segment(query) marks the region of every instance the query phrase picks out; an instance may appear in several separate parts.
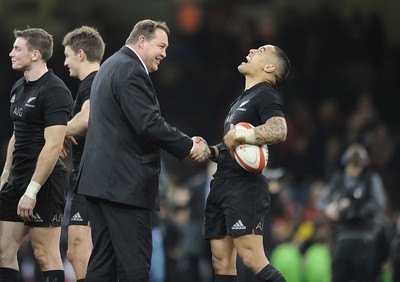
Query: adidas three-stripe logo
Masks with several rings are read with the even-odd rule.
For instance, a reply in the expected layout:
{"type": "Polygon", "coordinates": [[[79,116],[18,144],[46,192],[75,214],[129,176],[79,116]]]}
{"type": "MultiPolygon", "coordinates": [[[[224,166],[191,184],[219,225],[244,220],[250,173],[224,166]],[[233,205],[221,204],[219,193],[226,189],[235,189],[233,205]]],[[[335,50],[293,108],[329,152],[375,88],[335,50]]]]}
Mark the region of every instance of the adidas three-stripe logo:
{"type": "Polygon", "coordinates": [[[79,212],[78,212],[72,216],[71,221],[83,221],[83,220],[79,212]]]}
{"type": "Polygon", "coordinates": [[[246,226],[241,222],[243,221],[239,220],[230,228],[233,230],[242,230],[246,229],[246,226]]]}

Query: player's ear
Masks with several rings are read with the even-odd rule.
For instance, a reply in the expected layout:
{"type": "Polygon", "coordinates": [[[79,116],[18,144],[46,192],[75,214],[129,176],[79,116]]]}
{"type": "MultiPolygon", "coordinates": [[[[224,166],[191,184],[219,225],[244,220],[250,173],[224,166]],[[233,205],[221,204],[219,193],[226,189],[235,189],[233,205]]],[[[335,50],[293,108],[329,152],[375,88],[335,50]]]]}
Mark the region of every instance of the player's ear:
{"type": "Polygon", "coordinates": [[[79,49],[78,51],[78,55],[81,61],[82,61],[86,58],[86,54],[83,49],[79,49]]]}
{"type": "Polygon", "coordinates": [[[32,52],[31,59],[32,57],[32,61],[36,61],[40,59],[41,58],[41,54],[39,50],[35,50],[32,52]]]}
{"type": "Polygon", "coordinates": [[[268,73],[270,73],[274,72],[276,68],[274,64],[270,63],[268,64],[264,67],[264,71],[268,73]]]}

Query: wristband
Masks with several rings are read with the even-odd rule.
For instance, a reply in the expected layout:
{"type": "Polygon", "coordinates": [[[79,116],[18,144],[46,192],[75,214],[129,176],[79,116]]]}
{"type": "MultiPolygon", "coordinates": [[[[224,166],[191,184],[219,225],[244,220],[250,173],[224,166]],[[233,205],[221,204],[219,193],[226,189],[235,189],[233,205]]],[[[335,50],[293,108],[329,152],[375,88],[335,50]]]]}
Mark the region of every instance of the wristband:
{"type": "Polygon", "coordinates": [[[40,189],[42,185],[34,181],[31,181],[28,186],[24,194],[30,198],[36,200],[36,196],[40,189]]]}
{"type": "Polygon", "coordinates": [[[235,131],[236,137],[237,140],[242,144],[256,144],[256,138],[253,127],[249,129],[243,129],[237,130],[235,131]]]}
{"type": "Polygon", "coordinates": [[[208,146],[211,153],[210,155],[210,159],[215,159],[216,155],[216,151],[214,147],[212,146],[208,146]]]}

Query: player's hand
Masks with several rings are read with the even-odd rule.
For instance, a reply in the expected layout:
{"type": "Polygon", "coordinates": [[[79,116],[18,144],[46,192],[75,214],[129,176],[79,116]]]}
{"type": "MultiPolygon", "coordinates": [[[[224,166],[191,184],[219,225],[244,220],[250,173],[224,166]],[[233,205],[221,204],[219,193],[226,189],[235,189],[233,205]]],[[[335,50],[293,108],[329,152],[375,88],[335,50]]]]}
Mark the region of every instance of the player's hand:
{"type": "Polygon", "coordinates": [[[68,155],[70,153],[69,146],[69,140],[72,144],[76,145],[78,144],[76,140],[73,136],[66,136],[64,142],[63,147],[59,155],[62,159],[65,159],[68,155]]]}
{"type": "Polygon", "coordinates": [[[67,158],[68,155],[70,151],[69,152],[68,143],[67,145],[64,141],[63,147],[60,152],[59,156],[63,159],[67,158]]]}
{"type": "Polygon", "coordinates": [[[240,145],[240,144],[236,137],[236,130],[234,125],[232,123],[230,126],[230,129],[224,137],[224,142],[229,150],[232,156],[234,156],[234,151],[237,146],[240,145]]]}
{"type": "Polygon", "coordinates": [[[210,158],[211,152],[208,147],[208,146],[207,142],[201,137],[195,136],[192,138],[194,142],[194,146],[193,150],[189,155],[192,160],[199,163],[203,162],[208,159],[210,158]]]}
{"type": "Polygon", "coordinates": [[[31,221],[33,218],[33,210],[36,204],[36,199],[33,199],[28,196],[24,194],[21,198],[18,204],[17,209],[17,215],[22,219],[25,221],[31,221]]]}

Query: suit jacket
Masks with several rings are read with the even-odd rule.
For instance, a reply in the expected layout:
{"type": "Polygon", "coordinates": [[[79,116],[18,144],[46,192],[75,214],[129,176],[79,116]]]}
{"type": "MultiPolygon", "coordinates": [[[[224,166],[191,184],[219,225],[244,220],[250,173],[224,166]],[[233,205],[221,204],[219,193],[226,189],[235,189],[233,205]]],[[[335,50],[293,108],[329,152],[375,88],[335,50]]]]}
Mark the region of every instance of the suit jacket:
{"type": "Polygon", "coordinates": [[[124,46],[102,64],[92,84],[91,97],[91,108],[86,142],[75,189],[78,194],[104,199],[109,201],[151,209],[159,209],[158,196],[161,150],[163,149],[179,159],[183,159],[189,154],[193,144],[191,138],[170,125],[162,118],[158,101],[151,80],[139,58],[132,50],[124,46]]]}

